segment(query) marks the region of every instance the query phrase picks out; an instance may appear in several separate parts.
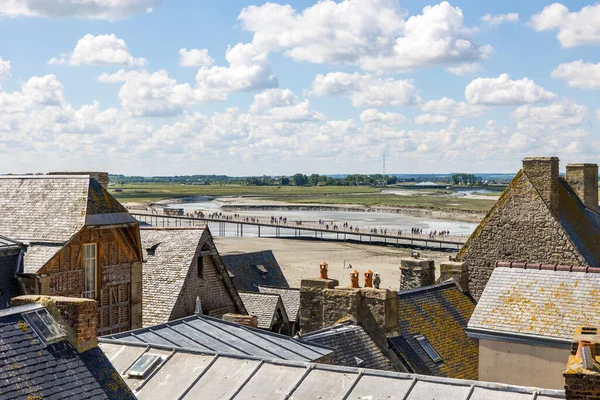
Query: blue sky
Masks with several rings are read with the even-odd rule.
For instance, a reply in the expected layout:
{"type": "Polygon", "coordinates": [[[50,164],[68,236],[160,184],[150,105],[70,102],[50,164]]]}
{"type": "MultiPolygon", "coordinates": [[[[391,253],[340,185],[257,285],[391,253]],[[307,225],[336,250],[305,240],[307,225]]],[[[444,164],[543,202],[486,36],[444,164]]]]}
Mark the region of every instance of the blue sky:
{"type": "Polygon", "coordinates": [[[338,0],[278,2],[233,1],[81,0],[70,1],[0,0],[0,153],[3,159],[0,173],[92,169],[128,174],[155,175],[182,174],[277,175],[296,173],[375,173],[381,171],[381,155],[386,154],[386,171],[398,173],[471,172],[515,172],[524,156],[558,155],[562,162],[598,162],[600,115],[600,4],[588,2],[508,1],[501,2],[455,1],[338,0]]]}

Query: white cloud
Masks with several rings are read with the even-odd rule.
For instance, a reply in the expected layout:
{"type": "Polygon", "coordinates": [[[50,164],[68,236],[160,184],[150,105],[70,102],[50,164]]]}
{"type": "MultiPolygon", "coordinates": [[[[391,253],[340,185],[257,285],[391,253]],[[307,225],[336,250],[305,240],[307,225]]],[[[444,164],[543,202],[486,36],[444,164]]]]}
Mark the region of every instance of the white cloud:
{"type": "Polygon", "coordinates": [[[569,12],[568,8],[564,5],[559,3],[555,3],[545,7],[540,13],[533,15],[529,23],[536,31],[558,30],[557,38],[563,47],[572,47],[586,45],[600,44],[600,24],[597,23],[600,19],[600,4],[597,4],[583,7],[579,12],[569,12]]]}
{"type": "Polygon", "coordinates": [[[126,18],[146,10],[158,2],[156,0],[47,0],[0,0],[0,16],[17,17],[46,17],[55,18],[72,17],[88,19],[98,19],[111,21],[126,18]]]}
{"type": "Polygon", "coordinates": [[[373,0],[355,1],[345,0],[337,3],[332,0],[324,0],[297,13],[290,5],[267,4],[245,8],[238,17],[245,29],[254,33],[253,42],[257,47],[265,51],[282,51],[294,60],[318,63],[344,63],[357,65],[366,70],[404,71],[426,66],[469,63],[487,59],[491,51],[491,45],[478,46],[471,39],[473,30],[464,26],[462,10],[445,1],[437,5],[424,7],[421,14],[412,16],[405,21],[406,11],[401,9],[397,0],[373,0]]]}
{"type": "Polygon", "coordinates": [[[511,80],[508,74],[502,74],[497,78],[476,78],[465,87],[465,96],[469,104],[494,105],[516,105],[539,102],[546,102],[552,100],[557,96],[553,93],[545,90],[532,80],[525,78],[518,80],[511,80]]]}
{"type": "Polygon", "coordinates": [[[595,113],[597,119],[600,121],[600,109],[597,109],[595,113]]]}
{"type": "MultiPolygon", "coordinates": [[[[136,58],[131,55],[126,43],[123,39],[117,38],[114,34],[96,35],[87,34],[78,41],[72,53],[68,59],[69,65],[74,66],[86,65],[97,66],[107,66],[111,65],[126,66],[143,66],[147,61],[143,58],[136,58]]],[[[60,58],[54,57],[49,60],[47,64],[61,65],[67,62],[67,54],[61,54],[60,58]]]]}
{"type": "Polygon", "coordinates": [[[566,81],[568,86],[584,89],[600,89],[600,63],[594,64],[587,62],[583,62],[583,60],[578,60],[578,61],[567,63],[562,63],[555,69],[551,73],[552,78],[566,81]]]}
{"type": "Polygon", "coordinates": [[[318,74],[312,83],[311,95],[324,96],[339,95],[351,97],[353,107],[369,107],[394,106],[414,104],[418,101],[417,90],[412,81],[413,80],[395,80],[391,78],[381,78],[368,74],[333,72],[326,75],[318,74]]]}
{"type": "MultiPolygon", "coordinates": [[[[551,125],[555,127],[574,126],[581,124],[587,113],[587,107],[568,101],[562,101],[553,103],[546,106],[541,106],[523,105],[515,110],[512,115],[520,124],[535,125],[551,125]]],[[[523,129],[522,125],[519,129],[523,129]]]]}
{"type": "Polygon", "coordinates": [[[474,105],[463,102],[459,102],[447,97],[445,97],[440,99],[427,101],[418,105],[420,109],[425,112],[432,113],[445,114],[457,117],[475,117],[484,114],[488,109],[487,107],[480,105],[474,105]]]}
{"type": "Polygon", "coordinates": [[[296,95],[290,89],[284,89],[272,88],[255,95],[254,100],[249,109],[250,114],[268,116],[277,121],[296,121],[319,120],[326,119],[321,113],[314,113],[311,109],[309,100],[300,101],[296,95]]]}
{"type": "Polygon", "coordinates": [[[415,118],[415,123],[418,124],[433,124],[444,123],[448,121],[450,119],[446,116],[437,114],[421,114],[415,118]]]}
{"type": "Polygon", "coordinates": [[[10,76],[11,66],[11,65],[10,61],[4,60],[0,56],[0,79],[10,76]]]}
{"type": "Polygon", "coordinates": [[[404,115],[397,113],[391,112],[387,112],[383,113],[375,109],[368,109],[363,111],[360,115],[360,121],[364,123],[382,123],[390,125],[395,125],[403,123],[407,121],[407,119],[404,115]]]}
{"type": "Polygon", "coordinates": [[[480,18],[481,21],[492,26],[499,25],[505,23],[517,23],[519,20],[519,13],[512,13],[496,15],[491,15],[489,13],[480,18]]]}
{"type": "Polygon", "coordinates": [[[200,90],[220,92],[221,96],[233,91],[247,91],[278,87],[278,80],[273,74],[267,53],[258,51],[253,44],[239,44],[226,50],[226,58],[230,67],[214,66],[209,68],[204,67],[199,70],[196,76],[197,85],[200,90]]]}
{"type": "Polygon", "coordinates": [[[462,63],[464,64],[460,64],[446,67],[446,70],[451,73],[455,75],[461,76],[470,73],[476,72],[481,70],[481,66],[477,63],[462,63]]]}
{"type": "Polygon", "coordinates": [[[188,50],[185,48],[179,49],[180,59],[180,65],[186,67],[205,67],[210,66],[214,63],[214,59],[208,55],[208,49],[192,49],[188,50]]]}

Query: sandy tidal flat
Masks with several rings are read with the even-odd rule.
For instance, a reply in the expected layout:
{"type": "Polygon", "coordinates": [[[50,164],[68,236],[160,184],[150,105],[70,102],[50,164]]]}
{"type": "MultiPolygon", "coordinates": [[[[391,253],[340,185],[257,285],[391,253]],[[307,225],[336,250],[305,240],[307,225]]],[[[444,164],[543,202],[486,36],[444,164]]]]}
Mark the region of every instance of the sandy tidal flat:
{"type": "MultiPolygon", "coordinates": [[[[230,237],[215,237],[217,248],[221,255],[267,250],[272,250],[282,269],[291,287],[299,287],[302,278],[319,276],[319,265],[323,260],[329,264],[329,277],[340,281],[340,285],[349,285],[350,265],[361,273],[360,284],[364,283],[364,277],[362,273],[368,269],[380,274],[382,288],[398,289],[400,274],[400,258],[410,256],[411,249],[338,242],[268,238],[230,237]]],[[[431,258],[435,261],[436,269],[436,277],[439,276],[439,262],[448,260],[448,256],[456,253],[413,250],[420,252],[422,257],[431,258]]]]}

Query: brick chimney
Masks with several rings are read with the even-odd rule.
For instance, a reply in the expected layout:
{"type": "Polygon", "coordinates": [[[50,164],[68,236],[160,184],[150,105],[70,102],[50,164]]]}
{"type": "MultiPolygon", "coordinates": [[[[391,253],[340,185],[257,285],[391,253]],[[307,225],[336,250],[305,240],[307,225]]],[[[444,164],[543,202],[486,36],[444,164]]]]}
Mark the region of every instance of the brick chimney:
{"type": "Polygon", "coordinates": [[[420,258],[419,254],[414,254],[409,258],[405,258],[401,259],[400,274],[400,280],[399,291],[407,290],[435,284],[435,266],[433,260],[420,258]]]}
{"type": "Polygon", "coordinates": [[[303,334],[334,325],[340,321],[350,319],[372,330],[380,330],[384,336],[395,336],[399,334],[398,315],[398,301],[397,292],[386,289],[378,289],[369,287],[359,288],[339,287],[339,281],[333,279],[310,278],[301,280],[300,301],[300,327],[303,334]]]}
{"type": "Polygon", "coordinates": [[[440,262],[440,282],[446,281],[450,279],[454,279],[457,284],[462,292],[468,292],[469,277],[467,265],[463,262],[450,261],[440,262]]]}
{"type": "Polygon", "coordinates": [[[222,316],[222,320],[225,321],[235,323],[246,326],[257,328],[258,324],[258,317],[254,315],[247,315],[227,313],[222,316]]]}
{"type": "Polygon", "coordinates": [[[596,360],[596,356],[600,351],[600,336],[597,327],[578,327],[574,335],[572,343],[571,354],[568,359],[566,369],[563,374],[566,400],[596,400],[600,398],[600,365],[596,360]]]}
{"type": "Polygon", "coordinates": [[[526,157],[523,161],[523,171],[532,183],[546,204],[555,215],[558,216],[559,200],[558,193],[559,165],[559,161],[558,157],[526,157]]]}
{"type": "Polygon", "coordinates": [[[584,205],[591,210],[598,212],[598,164],[568,164],[566,167],[566,172],[565,179],[578,196],[584,205]]]}
{"type": "Polygon", "coordinates": [[[104,189],[108,189],[109,181],[109,177],[108,172],[89,171],[85,172],[49,172],[48,175],[88,175],[95,179],[95,180],[99,182],[104,189]]]}
{"type": "Polygon", "coordinates": [[[87,299],[53,296],[24,295],[16,297],[11,300],[12,307],[28,304],[37,303],[43,305],[57,322],[65,328],[69,342],[81,353],[97,346],[98,305],[95,300],[87,299]]]}

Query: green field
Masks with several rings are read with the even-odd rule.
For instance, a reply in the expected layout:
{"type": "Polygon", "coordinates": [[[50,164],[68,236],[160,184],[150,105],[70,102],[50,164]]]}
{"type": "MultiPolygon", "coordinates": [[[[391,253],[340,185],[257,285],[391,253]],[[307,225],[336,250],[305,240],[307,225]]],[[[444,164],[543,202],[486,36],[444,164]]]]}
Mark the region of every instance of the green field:
{"type": "MultiPolygon", "coordinates": [[[[382,188],[366,186],[325,186],[313,187],[279,186],[213,185],[191,185],[156,183],[139,183],[135,184],[114,185],[110,187],[110,191],[120,202],[155,202],[168,199],[198,196],[218,197],[223,196],[237,196],[258,197],[268,200],[281,201],[293,204],[304,204],[308,203],[325,205],[334,204],[361,205],[369,207],[379,206],[408,207],[443,210],[456,210],[485,212],[494,204],[495,199],[476,199],[461,197],[451,197],[453,190],[437,189],[418,189],[415,194],[403,196],[381,193],[382,188]],[[115,189],[121,190],[115,193],[115,189]]],[[[399,187],[391,187],[387,189],[393,189],[399,187]]]]}

